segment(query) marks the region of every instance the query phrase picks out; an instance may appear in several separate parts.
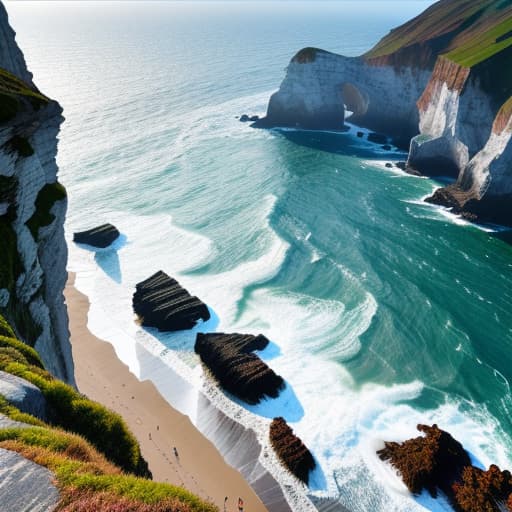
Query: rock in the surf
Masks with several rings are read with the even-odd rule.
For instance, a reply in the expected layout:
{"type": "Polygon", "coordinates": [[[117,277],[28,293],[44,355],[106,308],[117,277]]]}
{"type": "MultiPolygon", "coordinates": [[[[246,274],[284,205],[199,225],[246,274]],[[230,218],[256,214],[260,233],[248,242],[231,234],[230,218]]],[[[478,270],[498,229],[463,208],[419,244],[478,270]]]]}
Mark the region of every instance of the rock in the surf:
{"type": "Polygon", "coordinates": [[[120,235],[119,231],[113,224],[108,223],[86,231],[74,233],[73,241],[77,243],[84,244],[99,248],[105,248],[112,244],[120,235]]]}
{"type": "Polygon", "coordinates": [[[159,271],[152,276],[136,285],[136,290],[133,296],[133,307],[135,312],[139,317],[143,326],[150,327],[155,327],[162,331],[175,331],[193,328],[199,320],[207,320],[211,317],[207,306],[197,297],[193,296],[175,280],[160,270],[159,271]]]}
{"type": "Polygon", "coordinates": [[[256,335],[213,333],[206,334],[198,333],[196,339],[195,350],[221,386],[225,390],[250,404],[257,404],[265,397],[276,398],[284,385],[283,379],[277,374],[252,351],[263,350],[270,341],[262,335],[256,335]]]}
{"type": "Polygon", "coordinates": [[[314,469],[316,465],[315,461],[311,453],[301,440],[293,433],[293,431],[282,417],[274,418],[270,426],[270,441],[279,458],[290,472],[307,485],[309,481],[309,472],[314,469]]]}

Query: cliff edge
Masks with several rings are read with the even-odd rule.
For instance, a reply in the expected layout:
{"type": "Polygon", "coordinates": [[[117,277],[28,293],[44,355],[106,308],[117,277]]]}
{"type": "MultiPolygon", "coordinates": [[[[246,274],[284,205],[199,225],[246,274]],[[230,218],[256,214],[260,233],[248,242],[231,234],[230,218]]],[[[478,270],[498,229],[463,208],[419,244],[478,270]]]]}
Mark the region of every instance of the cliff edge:
{"type": "Polygon", "coordinates": [[[37,89],[28,70],[21,51],[15,42],[15,33],[9,25],[7,12],[0,2],[0,35],[2,43],[0,50],[0,237],[2,244],[0,255],[0,312],[9,322],[20,339],[38,350],[46,366],[53,374],[70,383],[74,382],[74,371],[68,329],[68,319],[63,294],[66,278],[67,249],[64,237],[64,222],[67,205],[66,190],[58,183],[56,161],[58,134],[63,119],[62,110],[58,103],[48,98],[37,89]]]}
{"type": "Polygon", "coordinates": [[[410,145],[408,165],[423,174],[453,176],[457,180],[455,184],[433,196],[431,201],[450,206],[470,219],[512,224],[512,168],[511,164],[512,110],[512,0],[440,0],[414,19],[393,30],[372,49],[361,57],[346,57],[315,48],[303,48],[292,59],[279,90],[270,98],[266,117],[254,124],[258,127],[282,126],[309,129],[342,129],[347,116],[354,123],[393,136],[397,145],[410,145]]]}

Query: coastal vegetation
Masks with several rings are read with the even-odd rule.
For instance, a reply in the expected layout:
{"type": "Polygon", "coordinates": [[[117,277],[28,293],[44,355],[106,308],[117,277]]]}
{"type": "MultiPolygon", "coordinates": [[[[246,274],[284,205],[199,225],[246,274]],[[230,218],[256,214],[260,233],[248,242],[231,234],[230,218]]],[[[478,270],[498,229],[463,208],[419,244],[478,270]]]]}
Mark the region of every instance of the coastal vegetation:
{"type": "Polygon", "coordinates": [[[13,119],[18,113],[26,108],[30,107],[37,110],[49,101],[47,97],[43,95],[16,76],[4,69],[0,68],[0,123],[5,123],[13,119]]]}
{"type": "Polygon", "coordinates": [[[49,411],[48,423],[21,411],[0,395],[0,412],[14,420],[26,423],[27,427],[0,429],[0,447],[18,452],[26,458],[47,468],[54,473],[62,497],[56,509],[65,512],[114,511],[151,512],[214,512],[218,510],[214,505],[205,502],[182,488],[149,480],[151,475],[143,458],[137,441],[129,431],[121,417],[99,404],[88,399],[70,386],[55,378],[45,370],[39,356],[35,350],[17,339],[7,321],[0,314],[0,370],[25,379],[38,387],[46,400],[49,411]]]}

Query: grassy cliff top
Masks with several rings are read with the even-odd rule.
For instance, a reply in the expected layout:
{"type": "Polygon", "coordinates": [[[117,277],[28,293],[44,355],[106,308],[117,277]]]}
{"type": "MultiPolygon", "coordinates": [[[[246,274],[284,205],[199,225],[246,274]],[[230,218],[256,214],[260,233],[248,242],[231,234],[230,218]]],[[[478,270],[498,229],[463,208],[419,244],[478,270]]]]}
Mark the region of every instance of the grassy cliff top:
{"type": "Polygon", "coordinates": [[[363,56],[367,59],[376,59],[389,57],[418,47],[424,51],[431,53],[432,57],[442,54],[451,60],[466,67],[472,67],[497,54],[512,45],[512,0],[440,0],[415,18],[393,30],[378,43],[374,48],[363,56]]]}
{"type": "Polygon", "coordinates": [[[49,102],[48,98],[23,81],[4,69],[0,68],[0,94],[4,94],[12,96],[21,96],[38,99],[44,102],[49,102]]]}

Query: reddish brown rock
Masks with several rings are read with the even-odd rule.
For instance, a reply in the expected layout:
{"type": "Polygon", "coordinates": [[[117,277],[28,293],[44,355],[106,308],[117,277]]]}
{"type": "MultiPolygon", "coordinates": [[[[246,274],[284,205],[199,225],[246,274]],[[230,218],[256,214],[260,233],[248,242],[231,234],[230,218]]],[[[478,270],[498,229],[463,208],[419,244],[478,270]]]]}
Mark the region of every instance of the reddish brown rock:
{"type": "Polygon", "coordinates": [[[463,446],[448,433],[440,429],[435,424],[430,427],[426,425],[418,425],[417,429],[426,435],[408,440],[402,443],[390,442],[385,442],[385,448],[377,452],[381,460],[389,461],[400,473],[405,484],[412,493],[418,494],[425,490],[435,497],[439,488],[449,495],[453,483],[460,479],[463,468],[470,465],[470,459],[463,446]]]}
{"type": "Polygon", "coordinates": [[[280,459],[290,472],[307,485],[309,481],[309,472],[314,469],[316,465],[315,461],[311,453],[301,440],[293,433],[293,431],[282,417],[274,418],[270,426],[270,440],[273,447],[280,459]]]}

